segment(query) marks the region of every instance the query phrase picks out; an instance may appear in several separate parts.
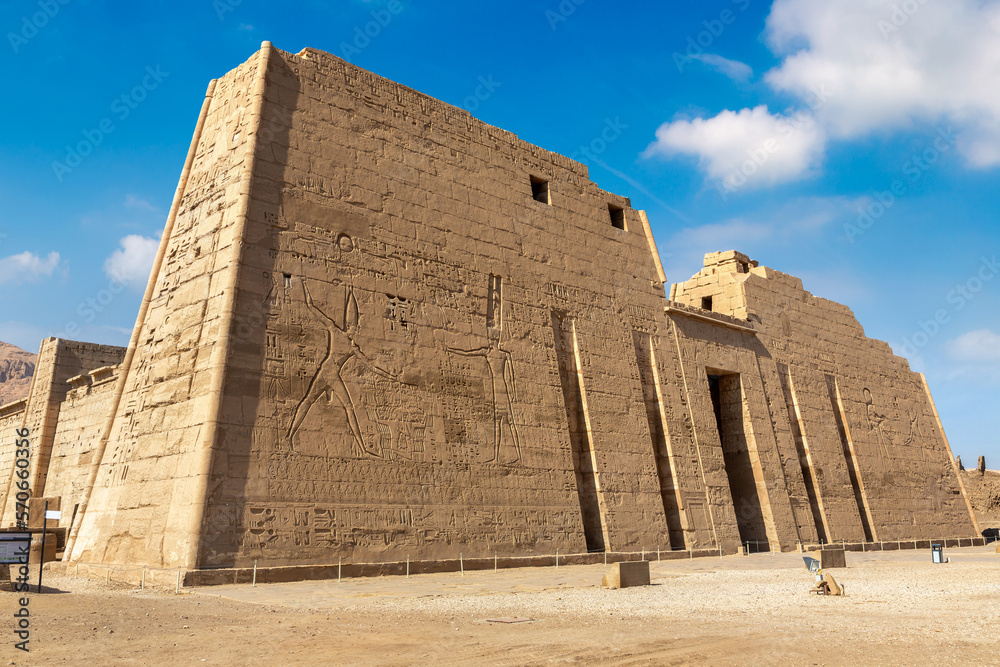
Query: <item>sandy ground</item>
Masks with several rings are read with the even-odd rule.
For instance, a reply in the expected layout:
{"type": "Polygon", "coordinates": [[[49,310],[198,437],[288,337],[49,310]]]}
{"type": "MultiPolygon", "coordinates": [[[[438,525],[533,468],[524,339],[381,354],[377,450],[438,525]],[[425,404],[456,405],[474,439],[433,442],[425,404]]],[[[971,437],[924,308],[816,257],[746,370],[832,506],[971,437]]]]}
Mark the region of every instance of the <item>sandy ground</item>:
{"type": "Polygon", "coordinates": [[[48,578],[45,593],[31,595],[31,654],[13,649],[14,593],[0,594],[0,665],[392,665],[433,664],[536,665],[562,663],[631,665],[716,664],[897,664],[1000,665],[1000,555],[991,547],[948,550],[950,565],[932,565],[928,551],[848,555],[848,569],[831,571],[847,590],[846,598],[809,596],[812,579],[798,555],[761,555],[652,563],[654,586],[616,591],[599,589],[603,566],[585,566],[373,579],[194,589],[178,595],[55,576],[48,578]],[[533,619],[518,623],[488,622],[500,618],[533,619]]]}

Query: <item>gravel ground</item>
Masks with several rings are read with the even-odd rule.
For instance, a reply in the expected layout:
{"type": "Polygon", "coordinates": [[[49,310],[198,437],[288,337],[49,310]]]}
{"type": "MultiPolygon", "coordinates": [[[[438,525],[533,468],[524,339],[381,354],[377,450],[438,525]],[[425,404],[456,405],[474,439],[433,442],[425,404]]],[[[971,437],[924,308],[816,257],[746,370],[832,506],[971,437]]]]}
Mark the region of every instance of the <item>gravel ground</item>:
{"type": "MultiPolygon", "coordinates": [[[[848,592],[844,598],[809,596],[812,581],[797,555],[761,555],[652,564],[653,586],[609,592],[594,585],[605,568],[592,566],[438,575],[259,586],[235,586],[200,589],[180,596],[64,577],[49,577],[50,593],[32,596],[32,654],[16,651],[6,637],[0,647],[1,664],[219,665],[462,664],[512,665],[565,663],[640,665],[691,664],[911,664],[1000,665],[1000,556],[991,548],[949,550],[950,565],[932,565],[926,553],[848,554],[848,569],[831,571],[848,592]],[[490,623],[504,617],[534,620],[521,623],[490,623]]],[[[15,595],[0,592],[0,606],[14,610],[15,595]]]]}

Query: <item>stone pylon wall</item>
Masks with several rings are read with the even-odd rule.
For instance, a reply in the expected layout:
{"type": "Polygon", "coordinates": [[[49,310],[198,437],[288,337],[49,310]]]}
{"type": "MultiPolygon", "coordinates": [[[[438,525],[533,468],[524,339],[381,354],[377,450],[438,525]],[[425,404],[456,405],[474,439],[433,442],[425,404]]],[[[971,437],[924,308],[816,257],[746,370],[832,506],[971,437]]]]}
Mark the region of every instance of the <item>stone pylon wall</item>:
{"type": "Polygon", "coordinates": [[[117,347],[48,338],[41,342],[35,374],[23,411],[3,419],[4,458],[0,460],[0,503],[3,525],[14,525],[16,509],[14,479],[14,429],[25,428],[29,429],[30,455],[29,465],[31,492],[34,497],[43,497],[61,417],[66,417],[62,410],[71,387],[67,380],[99,367],[117,365],[121,360],[124,350],[117,347]]]}
{"type": "Polygon", "coordinates": [[[210,86],[150,281],[87,476],[87,493],[70,540],[72,560],[189,568],[451,558],[664,548],[733,550],[750,539],[781,550],[816,541],[973,536],[963,496],[944,463],[948,447],[922,382],[881,342],[869,340],[847,308],[808,296],[797,281],[733,253],[709,256],[705,271],[664,297],[664,277],[645,215],[590,181],[585,167],[476,120],[467,113],[309,48],[296,56],[266,45],[252,59],[210,86]]]}
{"type": "Polygon", "coordinates": [[[222,382],[230,349],[228,344],[246,216],[267,59],[263,52],[210,86],[125,361],[89,481],[90,493],[70,540],[73,559],[87,562],[142,563],[153,566],[195,566],[208,487],[208,472],[216,437],[222,382]]]}
{"type": "MultiPolygon", "coordinates": [[[[460,111],[312,50],[294,56],[265,47],[251,62],[219,81],[210,100],[191,168],[136,337],[136,346],[74,552],[74,559],[208,567],[260,561],[269,564],[410,556],[414,558],[584,550],[591,541],[606,548],[641,548],[669,540],[662,498],[672,484],[659,478],[637,359],[637,337],[662,336],[662,283],[644,222],[625,200],[594,187],[582,166],[523,142],[460,111]],[[623,230],[615,226],[609,206],[622,210],[623,230]]],[[[710,524],[687,521],[691,541],[712,542],[710,524]]]]}
{"type": "Polygon", "coordinates": [[[882,341],[869,339],[849,308],[807,293],[798,279],[751,262],[746,256],[731,252],[707,255],[704,270],[686,283],[673,286],[672,297],[678,302],[701,309],[710,298],[712,311],[752,324],[753,336],[742,341],[708,343],[712,335],[689,317],[681,329],[693,372],[741,373],[747,402],[765,394],[770,402],[769,426],[764,418],[752,420],[756,459],[770,488],[759,493],[765,504],[785,506],[787,494],[802,541],[813,535],[826,541],[896,540],[970,536],[977,533],[943,429],[924,379],[882,341]],[[754,350],[753,364],[742,364],[732,357],[754,350]],[[787,491],[778,488],[783,478],[787,491]]]}
{"type": "Polygon", "coordinates": [[[206,565],[370,560],[545,553],[667,545],[668,531],[636,358],[634,332],[659,333],[663,293],[642,220],[625,199],[597,189],[581,166],[472,119],[468,114],[316,51],[293,55],[276,51],[271,55],[235,323],[237,337],[231,354],[201,560],[206,565]],[[615,228],[608,205],[622,209],[625,229],[615,228]],[[533,199],[532,179],[547,181],[547,191],[533,199]]]}

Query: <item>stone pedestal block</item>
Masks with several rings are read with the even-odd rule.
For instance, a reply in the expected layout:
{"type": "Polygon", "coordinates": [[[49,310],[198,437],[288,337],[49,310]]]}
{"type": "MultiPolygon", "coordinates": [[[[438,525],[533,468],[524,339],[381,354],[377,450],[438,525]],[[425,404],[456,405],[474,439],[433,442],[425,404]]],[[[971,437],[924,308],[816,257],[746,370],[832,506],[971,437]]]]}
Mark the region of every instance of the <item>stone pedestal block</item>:
{"type": "Polygon", "coordinates": [[[602,581],[602,587],[614,589],[650,585],[649,561],[633,561],[617,563],[611,566],[602,581]]]}

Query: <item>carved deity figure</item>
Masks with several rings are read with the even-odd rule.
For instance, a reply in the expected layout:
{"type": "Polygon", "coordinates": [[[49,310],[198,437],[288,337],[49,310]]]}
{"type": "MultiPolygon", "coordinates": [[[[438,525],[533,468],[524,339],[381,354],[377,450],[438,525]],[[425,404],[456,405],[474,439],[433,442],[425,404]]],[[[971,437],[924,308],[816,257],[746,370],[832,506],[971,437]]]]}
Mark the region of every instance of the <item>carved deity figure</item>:
{"type": "Polygon", "coordinates": [[[909,415],[909,430],[904,443],[905,447],[916,447],[919,459],[922,463],[926,461],[925,450],[923,446],[924,440],[924,436],[920,424],[920,414],[915,410],[909,415]]]}
{"type": "Polygon", "coordinates": [[[879,454],[882,459],[884,465],[887,466],[890,459],[890,447],[892,443],[889,427],[888,417],[876,411],[872,394],[870,390],[865,387],[864,394],[866,405],[866,409],[870,430],[874,431],[877,435],[879,444],[879,454]]]}
{"type": "Polygon", "coordinates": [[[493,440],[493,455],[485,462],[515,464],[520,463],[522,455],[519,436],[514,417],[514,403],[516,399],[516,385],[512,354],[502,347],[502,312],[501,279],[492,275],[487,313],[487,344],[479,348],[467,350],[448,348],[450,352],[461,356],[482,358],[485,362],[489,379],[489,393],[488,397],[491,402],[494,429],[493,440]],[[503,452],[509,453],[502,457],[503,452]]]}
{"type": "Polygon", "coordinates": [[[513,449],[513,460],[509,463],[518,463],[521,459],[519,436],[514,420],[514,411],[513,404],[516,399],[516,387],[511,353],[501,348],[499,339],[491,340],[487,346],[471,350],[449,349],[452,353],[468,357],[480,357],[485,360],[489,376],[489,384],[494,426],[494,451],[487,463],[501,462],[501,453],[504,448],[513,449]]]}

